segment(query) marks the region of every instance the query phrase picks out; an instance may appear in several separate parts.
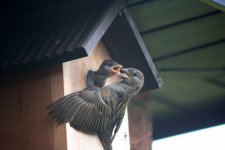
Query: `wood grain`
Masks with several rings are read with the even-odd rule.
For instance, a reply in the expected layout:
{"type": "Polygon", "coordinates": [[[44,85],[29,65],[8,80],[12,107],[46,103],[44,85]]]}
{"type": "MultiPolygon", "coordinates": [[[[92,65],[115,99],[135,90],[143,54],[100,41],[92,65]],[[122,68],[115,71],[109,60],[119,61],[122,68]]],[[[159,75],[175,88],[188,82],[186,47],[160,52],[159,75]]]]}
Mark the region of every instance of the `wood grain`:
{"type": "Polygon", "coordinates": [[[15,150],[38,150],[42,149],[45,150],[49,150],[53,149],[52,144],[52,127],[49,119],[47,113],[46,106],[50,103],[51,99],[50,84],[49,74],[48,70],[41,70],[30,73],[22,74],[4,80],[0,86],[0,98],[1,96],[0,105],[0,115],[1,119],[0,128],[0,149],[15,150]]]}
{"type": "MultiPolygon", "coordinates": [[[[64,95],[63,78],[62,65],[57,66],[53,67],[52,67],[50,71],[51,90],[52,103],[53,102],[60,98],[64,95]]],[[[66,130],[65,125],[63,125],[57,126],[52,120],[52,124],[53,148],[55,150],[65,150],[67,149],[66,134],[66,130]]]]}

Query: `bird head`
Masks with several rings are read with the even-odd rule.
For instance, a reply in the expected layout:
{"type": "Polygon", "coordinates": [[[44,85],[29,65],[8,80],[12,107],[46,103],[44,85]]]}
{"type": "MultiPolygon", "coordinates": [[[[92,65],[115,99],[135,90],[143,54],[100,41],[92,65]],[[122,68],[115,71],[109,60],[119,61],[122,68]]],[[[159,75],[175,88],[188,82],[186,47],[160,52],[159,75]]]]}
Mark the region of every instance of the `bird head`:
{"type": "Polygon", "coordinates": [[[139,88],[141,89],[144,83],[144,76],[142,72],[134,68],[123,68],[120,70],[120,74],[119,74],[123,81],[125,83],[130,86],[134,87],[135,88],[139,88]]]}
{"type": "Polygon", "coordinates": [[[123,66],[112,60],[104,60],[100,66],[98,70],[98,71],[102,72],[102,73],[107,75],[109,76],[113,76],[115,74],[120,74],[120,70],[123,66]]]}

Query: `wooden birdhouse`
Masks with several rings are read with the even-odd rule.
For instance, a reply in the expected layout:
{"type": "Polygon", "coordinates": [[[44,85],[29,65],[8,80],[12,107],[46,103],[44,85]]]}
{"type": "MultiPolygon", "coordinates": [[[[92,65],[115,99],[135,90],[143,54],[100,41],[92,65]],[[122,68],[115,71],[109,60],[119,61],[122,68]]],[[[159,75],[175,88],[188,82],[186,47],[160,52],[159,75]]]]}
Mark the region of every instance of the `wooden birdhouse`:
{"type": "MultiPolygon", "coordinates": [[[[63,96],[73,92],[81,90],[86,87],[85,82],[86,75],[88,70],[96,70],[104,59],[112,59],[126,67],[133,67],[139,69],[144,73],[145,77],[144,91],[159,88],[161,84],[161,80],[158,74],[150,56],[130,16],[125,7],[124,2],[120,0],[114,1],[74,1],[70,0],[44,1],[25,1],[21,2],[7,3],[6,7],[0,14],[2,22],[0,26],[1,33],[0,70],[1,77],[0,82],[0,116],[1,120],[0,127],[0,149],[15,150],[70,150],[87,149],[98,150],[103,148],[97,136],[84,134],[75,130],[68,124],[57,126],[49,116],[46,106],[63,96]]],[[[114,149],[118,149],[122,147],[129,150],[129,138],[127,114],[113,144],[114,149]]]]}

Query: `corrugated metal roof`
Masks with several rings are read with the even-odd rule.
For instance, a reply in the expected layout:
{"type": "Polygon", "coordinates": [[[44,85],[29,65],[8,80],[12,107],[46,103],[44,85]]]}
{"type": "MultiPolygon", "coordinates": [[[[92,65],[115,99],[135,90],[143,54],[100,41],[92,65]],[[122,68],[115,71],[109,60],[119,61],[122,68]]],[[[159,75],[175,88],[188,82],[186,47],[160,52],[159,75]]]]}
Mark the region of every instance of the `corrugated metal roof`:
{"type": "Polygon", "coordinates": [[[100,19],[112,2],[108,1],[103,1],[99,4],[100,1],[86,1],[60,0],[54,1],[48,0],[38,1],[23,1],[19,3],[9,3],[5,5],[4,9],[1,9],[0,14],[1,21],[0,28],[1,49],[0,54],[0,68],[1,72],[7,71],[9,68],[26,67],[30,64],[35,65],[39,65],[40,61],[42,63],[60,62],[85,56],[95,47],[90,47],[86,48],[84,44],[92,30],[96,30],[95,26],[100,24],[100,19]]]}

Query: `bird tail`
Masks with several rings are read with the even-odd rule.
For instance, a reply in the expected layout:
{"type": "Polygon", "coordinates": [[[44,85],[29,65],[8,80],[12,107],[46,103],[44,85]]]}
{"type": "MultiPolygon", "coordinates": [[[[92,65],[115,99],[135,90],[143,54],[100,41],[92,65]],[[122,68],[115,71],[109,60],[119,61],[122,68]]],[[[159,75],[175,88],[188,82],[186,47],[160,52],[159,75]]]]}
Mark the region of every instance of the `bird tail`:
{"type": "Polygon", "coordinates": [[[112,150],[111,139],[110,138],[106,138],[108,137],[104,135],[99,135],[99,138],[103,146],[104,150],[112,150]]]}

